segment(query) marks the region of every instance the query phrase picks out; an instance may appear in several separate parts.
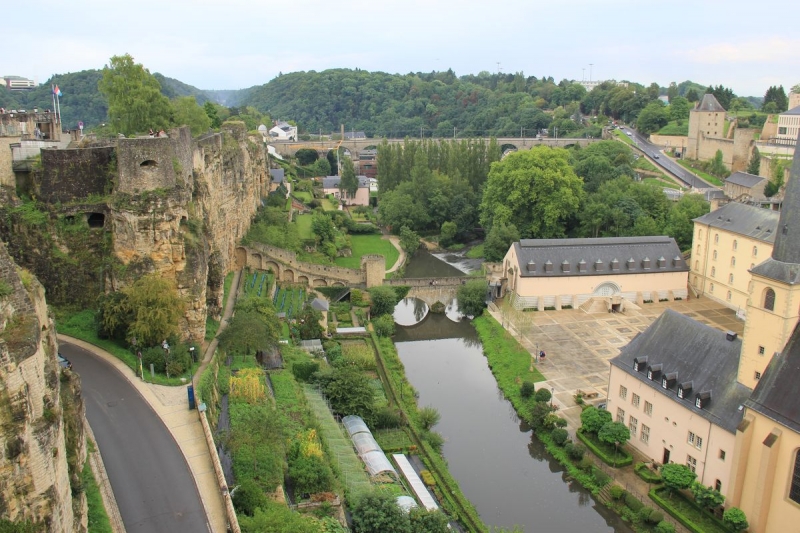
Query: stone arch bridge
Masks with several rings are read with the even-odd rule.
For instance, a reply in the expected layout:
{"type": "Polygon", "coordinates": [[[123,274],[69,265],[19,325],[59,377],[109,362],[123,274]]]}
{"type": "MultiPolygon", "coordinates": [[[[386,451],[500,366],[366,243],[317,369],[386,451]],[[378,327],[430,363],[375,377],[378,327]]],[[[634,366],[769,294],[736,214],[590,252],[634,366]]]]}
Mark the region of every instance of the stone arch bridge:
{"type": "Polygon", "coordinates": [[[458,288],[463,284],[474,278],[462,277],[447,277],[445,278],[403,278],[384,280],[383,284],[386,286],[406,286],[411,287],[406,297],[412,297],[417,298],[423,301],[431,308],[438,302],[446,306],[456,297],[458,288]]]}

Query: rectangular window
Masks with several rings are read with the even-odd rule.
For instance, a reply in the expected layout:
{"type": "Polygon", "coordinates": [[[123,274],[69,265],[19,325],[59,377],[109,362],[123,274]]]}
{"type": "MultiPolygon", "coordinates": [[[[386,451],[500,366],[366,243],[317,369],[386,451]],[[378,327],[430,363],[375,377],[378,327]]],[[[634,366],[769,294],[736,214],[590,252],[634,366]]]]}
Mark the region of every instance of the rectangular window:
{"type": "Polygon", "coordinates": [[[697,436],[695,441],[695,445],[697,449],[702,449],[702,446],[703,440],[701,437],[697,436]]]}
{"type": "Polygon", "coordinates": [[[645,400],[645,405],[644,410],[645,414],[650,415],[652,416],[653,406],[650,402],[646,401],[645,400]]]}
{"type": "Polygon", "coordinates": [[[689,444],[695,445],[696,435],[691,431],[689,431],[688,434],[688,438],[687,440],[689,444]]]}
{"type": "Polygon", "coordinates": [[[689,455],[687,455],[687,460],[686,465],[692,472],[696,472],[696,469],[697,463],[696,459],[689,455]]]}
{"type": "Polygon", "coordinates": [[[719,492],[721,492],[722,484],[721,486],[721,482],[718,478],[715,482],[715,490],[719,492]]]}
{"type": "Polygon", "coordinates": [[[765,347],[763,346],[759,346],[758,349],[758,355],[764,355],[765,353],[765,347]]]}
{"type": "Polygon", "coordinates": [[[725,451],[720,449],[719,452],[719,459],[723,461],[725,461],[726,453],[725,451]]]}
{"type": "Polygon", "coordinates": [[[627,389],[625,386],[621,385],[620,386],[619,393],[620,399],[621,397],[624,401],[627,397],[627,389]]]}
{"type": "Polygon", "coordinates": [[[617,422],[624,424],[625,420],[625,413],[623,409],[619,408],[618,407],[617,414],[617,422]]]}
{"type": "Polygon", "coordinates": [[[647,444],[649,441],[650,428],[646,425],[643,424],[641,432],[641,438],[640,436],[641,441],[647,444]]]}
{"type": "Polygon", "coordinates": [[[633,406],[638,408],[640,404],[640,397],[638,394],[634,393],[632,395],[632,404],[633,406]]]}
{"type": "Polygon", "coordinates": [[[761,376],[761,372],[757,371],[755,371],[754,374],[754,379],[756,380],[760,380],[761,376]]]}
{"type": "Polygon", "coordinates": [[[635,438],[636,434],[637,436],[637,431],[638,421],[635,417],[631,416],[629,419],[629,429],[631,434],[631,438],[635,438]]]}

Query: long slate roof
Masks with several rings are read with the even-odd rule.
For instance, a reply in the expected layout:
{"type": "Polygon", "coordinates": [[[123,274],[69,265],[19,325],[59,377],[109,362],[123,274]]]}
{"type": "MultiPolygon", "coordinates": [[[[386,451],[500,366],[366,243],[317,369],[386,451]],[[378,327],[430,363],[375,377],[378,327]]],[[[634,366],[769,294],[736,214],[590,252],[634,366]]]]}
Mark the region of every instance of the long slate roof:
{"type": "Polygon", "coordinates": [[[771,210],[735,202],[731,202],[716,210],[693,220],[695,221],[710,226],[765,242],[774,243],[778,225],[779,213],[771,210]]]}
{"type": "Polygon", "coordinates": [[[726,183],[730,183],[741,186],[745,187],[750,188],[760,183],[766,179],[766,178],[759,176],[750,174],[745,172],[737,171],[729,176],[726,180],[726,183]]]}
{"type": "Polygon", "coordinates": [[[668,309],[643,332],[636,336],[610,363],[681,405],[731,433],[735,433],[743,414],[739,409],[751,394],[751,390],[737,381],[738,362],[742,343],[740,339],[728,340],[726,333],[701,323],[677,312],[668,309]],[[647,378],[647,367],[661,364],[661,372],[656,382],[647,378]],[[674,384],[668,389],[662,388],[661,377],[672,373],[678,373],[674,384]],[[702,409],[695,406],[696,395],[707,392],[711,394],[707,404],[702,409]],[[691,382],[691,391],[682,399],[677,397],[677,386],[691,382]],[[647,357],[647,361],[638,372],[633,369],[634,358],[647,357]]]}
{"type": "Polygon", "coordinates": [[[703,96],[702,100],[698,106],[691,111],[710,112],[725,112],[725,110],[714,96],[713,94],[708,93],[703,96]]]}
{"type": "Polygon", "coordinates": [[[795,328],[783,351],[773,357],[749,399],[744,403],[748,408],[758,412],[769,418],[786,426],[800,433],[800,380],[796,379],[800,371],[800,323],[795,328]]]}
{"type": "Polygon", "coordinates": [[[779,115],[800,115],[800,106],[797,106],[782,113],[779,115]]]}
{"type": "Polygon", "coordinates": [[[686,272],[688,268],[674,239],[664,236],[647,237],[594,238],[572,239],[524,239],[513,244],[518,262],[521,277],[555,277],[638,274],[664,272],[686,272]],[[649,267],[645,264],[649,259],[649,267]]]}
{"type": "MultiPolygon", "coordinates": [[[[341,180],[341,176],[329,176],[322,178],[322,185],[324,189],[340,188],[339,187],[341,180]]],[[[359,188],[365,187],[369,187],[369,179],[365,176],[358,176],[359,188]]]]}

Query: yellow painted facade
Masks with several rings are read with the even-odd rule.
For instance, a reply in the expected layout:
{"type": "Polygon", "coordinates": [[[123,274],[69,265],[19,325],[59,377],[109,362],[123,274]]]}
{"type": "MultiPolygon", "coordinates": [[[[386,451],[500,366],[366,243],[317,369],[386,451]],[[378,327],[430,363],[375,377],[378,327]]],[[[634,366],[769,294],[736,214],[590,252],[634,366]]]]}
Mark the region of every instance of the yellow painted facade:
{"type": "Polygon", "coordinates": [[[732,309],[746,311],[751,277],[749,270],[770,256],[773,248],[773,243],[738,234],[695,221],[692,252],[690,266],[689,283],[698,295],[716,300],[732,309]]]}

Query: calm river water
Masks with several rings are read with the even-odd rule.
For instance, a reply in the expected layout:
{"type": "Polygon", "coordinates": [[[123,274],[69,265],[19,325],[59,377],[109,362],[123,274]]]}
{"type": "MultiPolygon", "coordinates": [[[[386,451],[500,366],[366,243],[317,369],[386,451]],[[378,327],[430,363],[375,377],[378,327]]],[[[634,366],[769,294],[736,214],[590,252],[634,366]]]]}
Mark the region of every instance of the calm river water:
{"type": "MultiPolygon", "coordinates": [[[[434,428],[446,438],[443,451],[451,472],[486,524],[492,526],[510,527],[521,524],[527,533],[619,532],[629,533],[630,529],[575,482],[566,481],[563,469],[544,449],[528,428],[519,421],[510,402],[504,399],[488,366],[474,328],[467,321],[455,322],[442,315],[430,314],[417,325],[398,328],[394,339],[408,379],[419,393],[419,406],[434,406],[441,415],[441,422],[434,428]]],[[[413,315],[414,301],[405,302],[405,316],[413,315]]]]}

